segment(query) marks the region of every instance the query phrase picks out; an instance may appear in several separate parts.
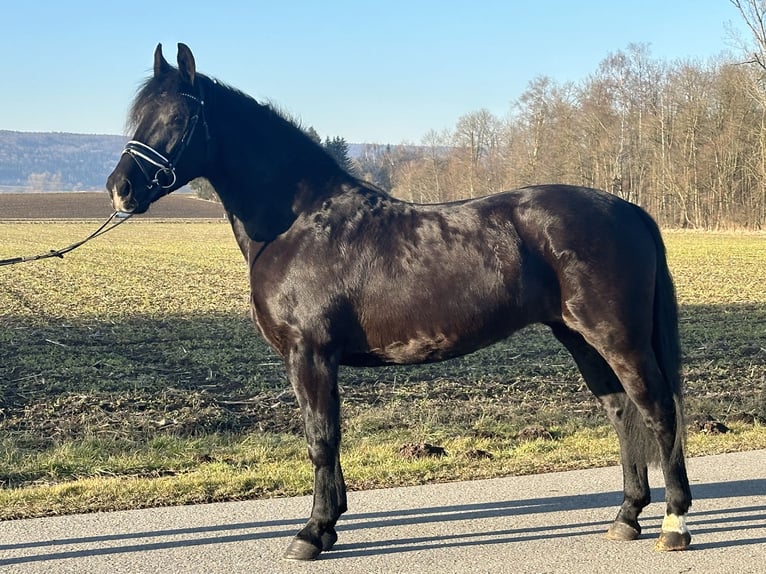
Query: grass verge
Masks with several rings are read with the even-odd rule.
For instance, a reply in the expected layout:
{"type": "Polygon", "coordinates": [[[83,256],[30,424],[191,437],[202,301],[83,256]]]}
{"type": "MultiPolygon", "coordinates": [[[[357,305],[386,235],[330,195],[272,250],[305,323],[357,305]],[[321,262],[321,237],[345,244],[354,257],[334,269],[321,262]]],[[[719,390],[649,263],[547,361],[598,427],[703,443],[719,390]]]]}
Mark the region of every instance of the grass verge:
{"type": "MultiPolygon", "coordinates": [[[[86,478],[57,479],[48,484],[43,481],[19,488],[0,490],[0,519],[14,519],[84,512],[122,510],[126,509],[309,494],[312,487],[312,475],[301,438],[289,435],[283,437],[265,436],[229,437],[211,436],[203,440],[164,440],[144,452],[103,458],[101,447],[89,452],[82,446],[63,446],[45,455],[52,468],[65,461],[68,468],[80,461],[88,470],[86,478]],[[158,456],[165,459],[162,465],[155,464],[158,456]],[[93,468],[100,469],[93,477],[93,468]]],[[[606,426],[560,434],[559,438],[505,443],[496,439],[478,438],[454,438],[440,442],[447,454],[438,458],[402,459],[395,445],[414,437],[399,436],[395,441],[351,436],[344,446],[343,456],[346,480],[350,490],[412,485],[436,481],[455,481],[587,468],[619,464],[619,451],[614,433],[606,426]]],[[[690,435],[687,446],[690,457],[766,447],[766,426],[734,425],[729,433],[716,435],[697,433],[690,435]]],[[[705,479],[692,476],[692,481],[705,479]]]]}

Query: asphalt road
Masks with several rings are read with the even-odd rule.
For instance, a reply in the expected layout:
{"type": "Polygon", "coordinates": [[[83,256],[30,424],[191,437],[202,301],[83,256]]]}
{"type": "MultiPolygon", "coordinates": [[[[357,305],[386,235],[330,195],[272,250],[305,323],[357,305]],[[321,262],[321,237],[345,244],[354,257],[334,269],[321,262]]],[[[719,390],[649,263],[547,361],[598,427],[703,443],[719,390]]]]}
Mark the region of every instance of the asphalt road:
{"type": "Polygon", "coordinates": [[[695,502],[688,521],[693,537],[691,550],[680,553],[660,553],[653,550],[664,510],[662,482],[657,471],[651,474],[654,501],[643,513],[644,536],[635,542],[609,542],[603,535],[621,500],[621,472],[618,467],[511,478],[349,493],[350,510],[338,525],[339,540],[334,550],[312,563],[298,563],[281,560],[282,551],[307,516],[312,502],[306,497],[23,520],[0,523],[0,572],[104,574],[139,573],[357,573],[536,573],[674,573],[766,573],[766,450],[756,451],[690,459],[689,468],[695,502]]]}

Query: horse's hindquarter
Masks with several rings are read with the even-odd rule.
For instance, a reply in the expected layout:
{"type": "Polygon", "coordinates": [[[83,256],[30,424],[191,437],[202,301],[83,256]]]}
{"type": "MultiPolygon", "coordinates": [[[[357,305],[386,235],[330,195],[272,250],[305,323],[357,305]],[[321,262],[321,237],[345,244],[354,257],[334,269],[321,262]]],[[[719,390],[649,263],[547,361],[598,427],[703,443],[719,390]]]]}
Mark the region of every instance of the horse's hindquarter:
{"type": "Polygon", "coordinates": [[[516,227],[525,244],[537,250],[538,255],[555,276],[560,292],[560,317],[569,327],[578,330],[606,331],[605,325],[631,325],[630,333],[633,338],[647,340],[651,335],[651,321],[654,296],[657,253],[664,248],[657,244],[650,229],[651,220],[640,208],[613,195],[592,189],[557,185],[521,189],[515,215],[516,227]]]}

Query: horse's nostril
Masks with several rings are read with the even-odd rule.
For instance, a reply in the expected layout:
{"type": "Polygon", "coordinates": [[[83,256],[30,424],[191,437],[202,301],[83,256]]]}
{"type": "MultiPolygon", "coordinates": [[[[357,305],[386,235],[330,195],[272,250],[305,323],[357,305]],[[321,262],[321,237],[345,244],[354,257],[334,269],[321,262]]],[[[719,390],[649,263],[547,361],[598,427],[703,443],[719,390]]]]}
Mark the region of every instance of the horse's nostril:
{"type": "Polygon", "coordinates": [[[132,197],[132,188],[130,180],[126,179],[124,179],[121,187],[120,194],[124,197],[132,197]]]}
{"type": "Polygon", "coordinates": [[[137,203],[134,197],[130,180],[122,175],[115,175],[114,173],[107,179],[107,188],[111,197],[114,209],[118,211],[130,212],[136,209],[137,203]]]}

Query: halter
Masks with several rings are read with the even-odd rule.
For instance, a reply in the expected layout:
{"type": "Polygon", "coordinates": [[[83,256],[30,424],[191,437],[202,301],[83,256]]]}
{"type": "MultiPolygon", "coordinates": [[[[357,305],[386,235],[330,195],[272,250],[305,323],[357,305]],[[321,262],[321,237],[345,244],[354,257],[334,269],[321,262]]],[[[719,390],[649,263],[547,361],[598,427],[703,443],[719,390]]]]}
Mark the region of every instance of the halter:
{"type": "Polygon", "coordinates": [[[122,153],[130,156],[136,163],[147,181],[146,189],[151,192],[150,203],[167,194],[177,181],[176,170],[178,162],[191,141],[200,118],[205,129],[206,137],[206,142],[210,139],[208,125],[205,118],[204,109],[205,102],[201,80],[199,84],[199,97],[181,91],[181,95],[194,101],[199,105],[196,111],[190,119],[185,132],[174,153],[169,159],[152,147],[137,140],[132,140],[126,143],[122,153]],[[155,167],[154,176],[151,175],[155,167]]]}

